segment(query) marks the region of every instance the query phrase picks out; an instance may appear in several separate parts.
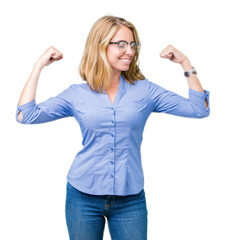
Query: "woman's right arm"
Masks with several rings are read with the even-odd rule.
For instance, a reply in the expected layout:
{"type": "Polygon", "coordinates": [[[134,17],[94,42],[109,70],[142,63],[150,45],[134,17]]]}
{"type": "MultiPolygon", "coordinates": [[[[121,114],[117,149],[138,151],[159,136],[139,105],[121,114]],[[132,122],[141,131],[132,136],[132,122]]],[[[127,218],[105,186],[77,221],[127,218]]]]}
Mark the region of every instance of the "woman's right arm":
{"type": "MultiPolygon", "coordinates": [[[[48,65],[55,61],[57,61],[63,58],[63,54],[52,46],[50,46],[35,63],[32,71],[23,89],[19,99],[18,106],[20,106],[30,102],[35,99],[36,95],[37,87],[40,74],[43,68],[48,65]]],[[[18,115],[18,120],[21,122],[23,119],[22,111],[20,111],[18,115]]]]}

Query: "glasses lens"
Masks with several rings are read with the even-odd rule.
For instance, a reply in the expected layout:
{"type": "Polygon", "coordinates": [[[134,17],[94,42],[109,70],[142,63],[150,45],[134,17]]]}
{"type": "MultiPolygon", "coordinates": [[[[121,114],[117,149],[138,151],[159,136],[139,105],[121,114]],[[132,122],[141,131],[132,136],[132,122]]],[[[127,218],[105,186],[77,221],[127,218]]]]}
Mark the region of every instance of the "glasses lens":
{"type": "Polygon", "coordinates": [[[136,42],[132,42],[134,43],[131,43],[131,47],[134,51],[138,51],[137,50],[138,47],[136,42]]]}
{"type": "Polygon", "coordinates": [[[127,48],[127,43],[125,42],[119,42],[119,44],[118,45],[120,50],[123,51],[127,48]]]}
{"type": "MultiPolygon", "coordinates": [[[[122,51],[123,52],[127,50],[128,44],[127,42],[122,41],[118,43],[118,46],[121,52],[122,51]]],[[[135,52],[137,51],[139,46],[138,45],[136,42],[133,42],[129,45],[131,45],[131,49],[135,52]]]]}

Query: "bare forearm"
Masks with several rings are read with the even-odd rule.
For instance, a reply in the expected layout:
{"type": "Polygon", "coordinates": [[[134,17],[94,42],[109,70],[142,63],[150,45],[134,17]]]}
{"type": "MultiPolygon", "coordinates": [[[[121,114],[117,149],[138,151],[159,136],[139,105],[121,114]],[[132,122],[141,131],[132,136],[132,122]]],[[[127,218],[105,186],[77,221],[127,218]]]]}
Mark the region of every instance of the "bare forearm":
{"type": "MultiPolygon", "coordinates": [[[[188,84],[189,88],[197,91],[204,92],[204,91],[198,78],[196,74],[191,74],[191,75],[187,77],[188,84]]],[[[182,64],[181,62],[181,67],[183,68],[184,72],[191,70],[192,70],[192,66],[189,60],[190,59],[186,59],[182,64]]]]}
{"type": "MultiPolygon", "coordinates": [[[[191,75],[187,77],[188,85],[190,89],[197,91],[204,92],[204,91],[198,78],[196,74],[191,74],[191,75]]],[[[182,64],[181,62],[182,69],[183,67],[184,72],[188,71],[192,69],[192,66],[189,60],[190,59],[186,59],[182,64]]],[[[207,108],[208,104],[206,99],[205,102],[205,108],[207,108]]]]}
{"type": "Polygon", "coordinates": [[[27,81],[24,87],[20,96],[19,102],[18,105],[20,106],[31,101],[35,99],[36,96],[37,86],[40,74],[43,68],[40,64],[36,63],[35,63],[31,73],[28,80],[27,81]]]}

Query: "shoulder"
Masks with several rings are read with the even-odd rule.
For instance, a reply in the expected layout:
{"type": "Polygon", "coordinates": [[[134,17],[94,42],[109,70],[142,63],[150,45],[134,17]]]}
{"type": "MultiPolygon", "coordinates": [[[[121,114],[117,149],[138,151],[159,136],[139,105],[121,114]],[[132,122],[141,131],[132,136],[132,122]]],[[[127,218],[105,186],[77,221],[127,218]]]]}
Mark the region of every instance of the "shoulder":
{"type": "Polygon", "coordinates": [[[136,80],[135,83],[136,86],[146,87],[146,86],[154,84],[154,82],[150,81],[150,80],[146,78],[141,80],[136,80]]]}
{"type": "Polygon", "coordinates": [[[68,88],[70,90],[77,91],[87,88],[86,84],[87,85],[86,83],[75,83],[71,84],[68,88]]]}
{"type": "Polygon", "coordinates": [[[153,82],[146,78],[142,80],[137,80],[135,83],[136,88],[138,88],[138,90],[143,90],[145,91],[149,89],[149,91],[152,87],[156,87],[157,85],[153,82]]]}
{"type": "Polygon", "coordinates": [[[84,83],[74,83],[69,86],[67,90],[68,95],[69,95],[78,101],[80,99],[84,99],[85,97],[90,98],[92,95],[93,94],[88,85],[89,84],[82,82],[84,83]]]}
{"type": "Polygon", "coordinates": [[[146,78],[143,80],[136,81],[136,84],[138,89],[135,90],[137,90],[149,98],[154,98],[158,95],[162,93],[167,91],[167,90],[158,84],[146,78]]]}
{"type": "Polygon", "coordinates": [[[85,84],[83,83],[77,84],[79,83],[74,83],[70,85],[63,90],[58,94],[58,97],[64,98],[68,98],[73,97],[73,98],[81,92],[81,90],[85,84]]]}
{"type": "Polygon", "coordinates": [[[144,86],[146,90],[147,88],[149,92],[155,91],[158,90],[165,90],[165,88],[164,88],[158,84],[146,78],[145,80],[144,78],[143,86],[144,86]]]}
{"type": "Polygon", "coordinates": [[[137,89],[144,88],[146,84],[147,80],[148,81],[146,78],[144,79],[134,81],[134,83],[133,84],[126,81],[125,81],[127,86],[130,88],[136,89],[135,88],[137,89]]]}

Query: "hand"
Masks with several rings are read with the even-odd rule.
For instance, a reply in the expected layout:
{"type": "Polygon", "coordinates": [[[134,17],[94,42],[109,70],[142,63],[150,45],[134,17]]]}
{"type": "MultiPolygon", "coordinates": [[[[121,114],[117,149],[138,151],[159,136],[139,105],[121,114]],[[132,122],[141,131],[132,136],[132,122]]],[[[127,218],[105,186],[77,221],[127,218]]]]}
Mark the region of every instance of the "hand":
{"type": "Polygon", "coordinates": [[[160,57],[169,59],[170,60],[176,63],[183,64],[184,61],[189,59],[183,54],[183,53],[178,50],[173,46],[169,44],[160,54],[160,57]]]}
{"type": "Polygon", "coordinates": [[[40,65],[42,67],[48,66],[50,64],[55,61],[57,61],[63,58],[63,54],[58,50],[52,46],[50,46],[42,55],[36,62],[36,65],[40,65]]]}

